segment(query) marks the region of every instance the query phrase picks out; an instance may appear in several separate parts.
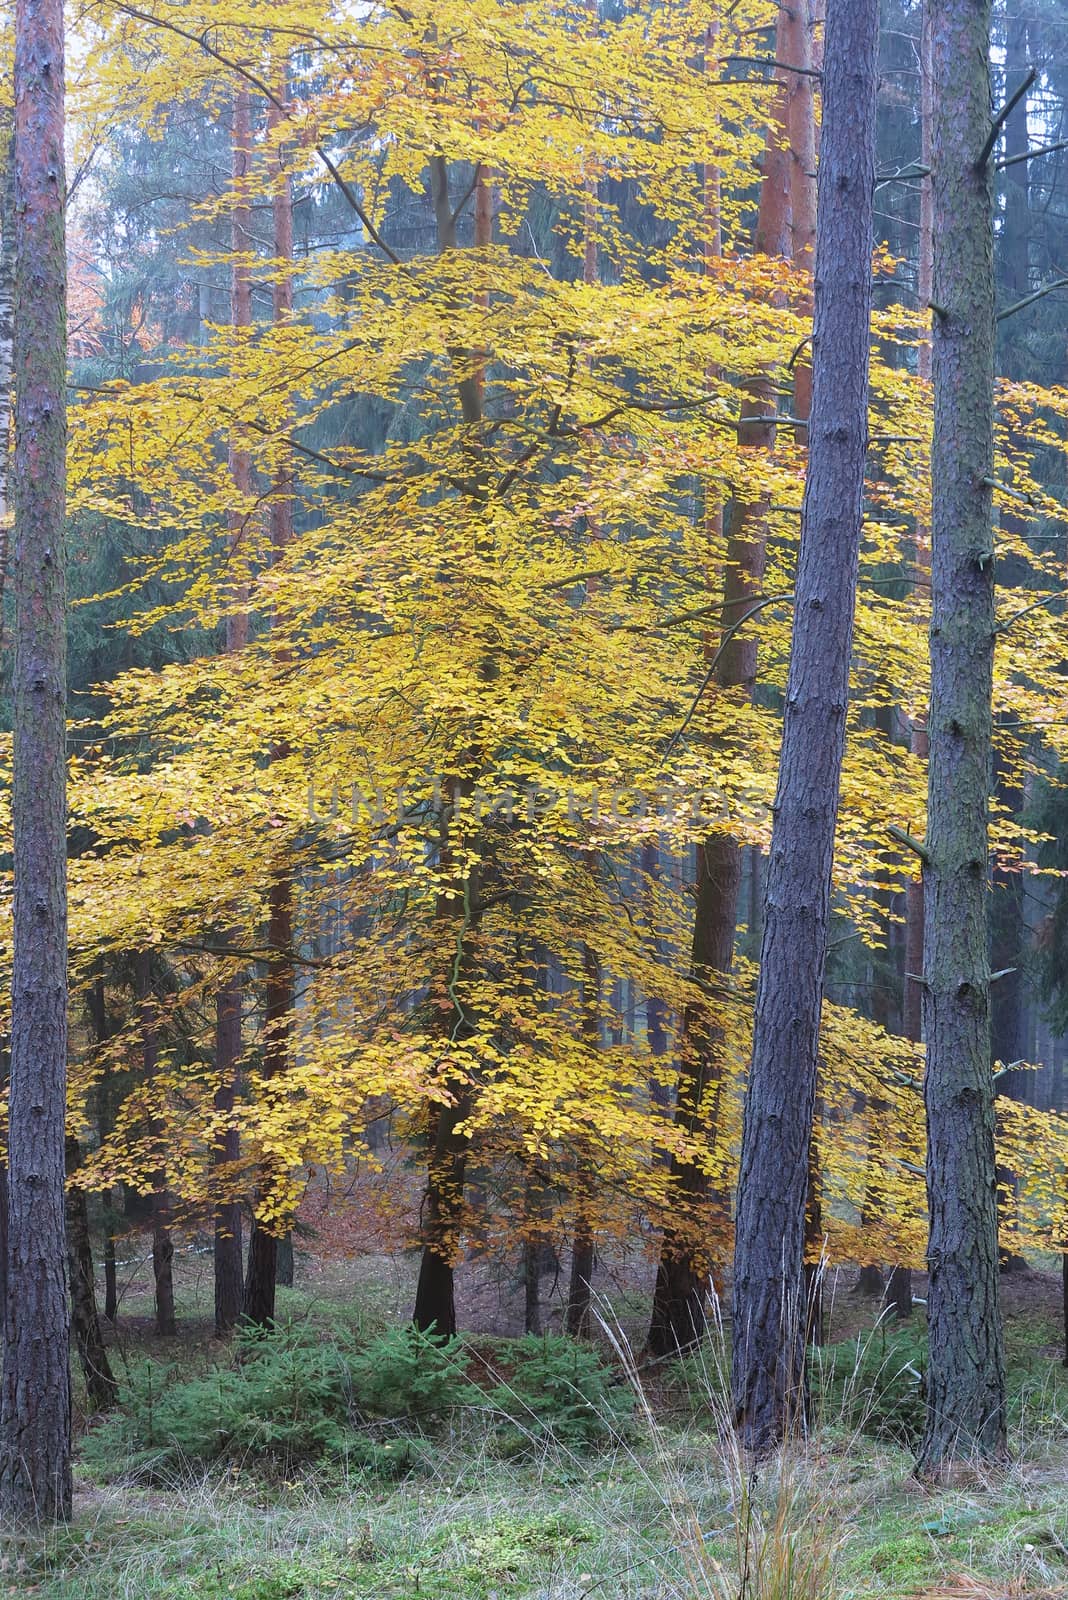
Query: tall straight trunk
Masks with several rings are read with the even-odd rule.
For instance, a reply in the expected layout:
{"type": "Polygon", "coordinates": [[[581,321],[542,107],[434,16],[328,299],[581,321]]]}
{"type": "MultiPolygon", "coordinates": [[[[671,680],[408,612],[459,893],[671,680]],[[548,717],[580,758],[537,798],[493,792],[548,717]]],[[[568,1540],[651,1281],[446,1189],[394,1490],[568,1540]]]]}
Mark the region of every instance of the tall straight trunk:
{"type": "MultiPolygon", "coordinates": [[[[294,989],[292,908],[294,884],[286,862],[273,867],[268,899],[266,1006],[264,1062],[265,1076],[272,1079],[284,1074],[288,1063],[294,989]]],[[[266,1230],[254,1214],[251,1224],[243,1309],[246,1322],[266,1328],[273,1322],[281,1261],[286,1265],[288,1282],[292,1284],[292,1238],[288,1232],[280,1239],[276,1223],[266,1230]]],[[[289,266],[293,258],[293,226],[291,185],[280,148],[276,157],[272,211],[274,256],[279,265],[272,286],[272,314],[277,327],[291,321],[293,302],[289,266]]],[[[270,525],[273,563],[282,561],[293,537],[294,523],[291,467],[280,466],[271,489],[270,525]]],[[[268,1168],[261,1176],[260,1199],[268,1198],[273,1175],[268,1168]]],[[[271,128],[281,121],[280,107],[272,103],[267,114],[271,128]]],[[[272,759],[285,759],[289,747],[276,743],[271,748],[272,759]]],[[[285,98],[286,86],[284,73],[280,98],[285,98]]]]}
{"type": "Polygon", "coordinates": [[[15,182],[13,137],[0,132],[4,145],[4,164],[0,176],[0,654],[3,646],[3,607],[8,561],[8,530],[6,520],[9,496],[8,491],[13,365],[13,326],[15,279],[15,182]]]}
{"type": "MultiPolygon", "coordinates": [[[[66,1216],[73,1328],[91,1410],[108,1410],[117,1403],[118,1385],[111,1368],[103,1338],[96,1298],[94,1271],[86,1192],[74,1182],[68,1182],[66,1216]]],[[[81,1151],[78,1139],[73,1135],[67,1135],[65,1145],[67,1179],[73,1180],[81,1163],[81,1151]]]]}
{"type": "MultiPolygon", "coordinates": [[[[925,935],[924,889],[920,873],[909,879],[906,893],[905,970],[903,982],[902,1015],[904,1037],[915,1043],[922,1042],[922,981],[925,935]]],[[[927,310],[933,297],[933,197],[930,175],[920,178],[917,293],[920,307],[927,310]]],[[[920,95],[921,167],[930,169],[933,114],[933,76],[930,8],[924,4],[921,19],[920,56],[920,95]]],[[[895,1263],[888,1281],[884,1304],[892,1306],[898,1320],[910,1316],[913,1309],[912,1270],[906,1266],[895,1263]]],[[[930,529],[919,526],[912,546],[913,582],[919,587],[930,564],[930,529]]],[[[911,720],[909,735],[911,753],[924,762],[929,754],[926,717],[921,714],[911,720]]],[[[930,337],[921,341],[918,353],[918,372],[921,379],[930,383],[932,372],[930,337]]]]}
{"type": "MultiPolygon", "coordinates": [[[[794,186],[813,166],[813,80],[805,73],[782,73],[766,141],[754,247],[760,254],[792,258],[796,249],[792,226],[794,186]],[[796,151],[789,142],[795,134],[802,148],[796,151]]],[[[765,562],[765,507],[735,500],[729,504],[726,520],[727,543],[720,628],[723,639],[714,675],[715,689],[751,699],[756,686],[757,644],[741,630],[727,637],[761,589],[765,562]]],[[[717,830],[698,843],[695,911],[690,959],[692,977],[708,990],[732,968],[744,849],[730,835],[717,830]]],[[[658,1358],[691,1348],[703,1337],[710,1264],[694,1246],[691,1228],[666,1226],[662,1238],[647,1347],[658,1358]]],[[[715,1135],[725,1034],[710,1000],[689,1004],[683,1018],[675,1121],[689,1134],[715,1135]]],[[[768,374],[754,381],[742,409],[738,442],[746,449],[769,451],[776,446],[775,426],[759,420],[778,411],[774,380],[768,374]]],[[[707,1171],[673,1156],[671,1172],[690,1216],[716,1203],[725,1223],[730,1207],[726,1196],[713,1196],[707,1171]]],[[[783,3],[777,20],[776,59],[801,67],[809,65],[812,38],[801,9],[783,3]]],[[[802,224],[797,249],[811,245],[811,232],[802,224]]],[[[805,216],[805,189],[797,188],[799,218],[805,216]]],[[[716,190],[705,172],[706,205],[716,190]]],[[[717,508],[709,533],[718,533],[720,514],[717,508]]]]}
{"type": "Polygon", "coordinates": [[[924,982],[929,1240],[927,1424],[919,1453],[919,1471],[933,1475],[956,1456],[1000,1454],[1005,1445],[1005,1386],[999,1294],[993,1082],[990,1066],[990,1024],[988,808],[992,774],[992,689],[995,636],[995,594],[990,479],[993,462],[994,293],[992,173],[981,153],[990,127],[989,0],[930,0],[935,99],[932,138],[934,250],[931,689],[928,821],[924,863],[926,922],[924,982]]]}
{"type": "Polygon", "coordinates": [[[835,828],[844,740],[866,456],[878,21],[878,0],[828,0],[817,232],[812,415],[782,747],[767,882],[765,923],[755,1016],[753,1056],[745,1105],[735,1240],[732,1334],[732,1389],[736,1423],[744,1446],[766,1453],[803,1419],[805,1315],[803,1277],[805,1214],[835,828]]]}
{"type": "MultiPolygon", "coordinates": [[[[251,246],[251,218],[245,190],[251,143],[249,92],[239,88],[234,97],[231,137],[231,152],[234,198],[231,216],[231,242],[234,258],[231,274],[231,324],[236,331],[252,327],[251,280],[246,258],[251,246]]],[[[215,1336],[223,1337],[237,1322],[243,1301],[242,1231],[240,1207],[231,1200],[217,1206],[214,1219],[215,1336]]],[[[244,983],[240,975],[229,974],[217,992],[215,1006],[216,1073],[215,1110],[227,1119],[232,1111],[238,1086],[244,983]]],[[[228,653],[238,653],[248,642],[248,619],[243,585],[239,584],[234,597],[237,604],[227,617],[225,644],[228,653]]],[[[251,457],[237,439],[230,440],[229,467],[235,490],[245,501],[252,491],[251,457]]],[[[238,1130],[225,1126],[212,1154],[216,1168],[237,1161],[241,1155],[238,1130]]],[[[238,551],[243,529],[244,510],[237,506],[227,517],[231,555],[238,551]]]]}
{"type": "MultiPolygon", "coordinates": [[[[217,1081],[214,1097],[214,1110],[224,1120],[213,1151],[213,1165],[218,1170],[236,1162],[241,1154],[238,1129],[228,1124],[234,1104],[241,1045],[241,1020],[243,988],[240,978],[229,978],[217,993],[215,1013],[215,1058],[217,1081]]],[[[228,1198],[217,1203],[214,1215],[214,1323],[216,1337],[223,1337],[234,1328],[241,1314],[243,1290],[242,1210],[238,1201],[228,1198]]]]}
{"type": "MultiPolygon", "coordinates": [[[[413,1316],[415,1326],[444,1338],[456,1333],[454,1261],[463,1222],[468,1143],[463,1127],[474,1108],[475,1088],[467,1077],[444,1085],[450,1097],[429,1112],[427,1180],[421,1210],[422,1253],[413,1316]]],[[[449,784],[441,843],[442,876],[447,885],[438,896],[436,919],[451,932],[463,907],[463,920],[456,937],[443,941],[443,948],[456,953],[450,958],[451,976],[446,985],[450,1004],[444,1018],[451,1039],[471,1037],[471,1018],[456,998],[473,975],[472,943],[482,916],[482,894],[488,863],[478,857],[461,878],[452,880],[449,805],[469,789],[465,779],[449,784]]],[[[473,469],[465,491],[476,508],[486,499],[486,481],[480,445],[484,408],[485,366],[481,362],[473,370],[470,351],[452,347],[449,352],[457,370],[456,387],[462,420],[471,433],[466,445],[473,469]]],[[[445,256],[458,248],[455,214],[449,192],[449,165],[444,155],[434,154],[430,162],[430,194],[439,252],[445,256]]],[[[479,210],[479,245],[492,243],[492,205],[486,196],[479,210]]],[[[497,664],[488,651],[480,666],[480,676],[487,685],[497,677],[497,664]]]]}
{"type": "Polygon", "coordinates": [[[14,885],[9,1088],[7,1290],[2,1378],[2,1439],[0,1443],[0,1515],[5,1521],[66,1519],[71,1511],[69,1328],[64,1204],[67,1029],[67,968],[65,650],[66,307],[64,123],[64,41],[62,0],[16,0],[14,57],[16,224],[14,347],[16,444],[13,480],[16,612],[12,694],[14,730],[12,811],[14,885]]]}

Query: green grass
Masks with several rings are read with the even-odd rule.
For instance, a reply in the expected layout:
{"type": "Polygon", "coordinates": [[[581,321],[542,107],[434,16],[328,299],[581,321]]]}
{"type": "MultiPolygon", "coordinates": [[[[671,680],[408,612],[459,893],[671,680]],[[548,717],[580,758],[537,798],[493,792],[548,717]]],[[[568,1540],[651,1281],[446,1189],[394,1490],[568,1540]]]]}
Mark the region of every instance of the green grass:
{"type": "MultiPolygon", "coordinates": [[[[484,1413],[464,1410],[423,1436],[411,1472],[397,1480],[370,1475],[344,1456],[268,1474],[253,1460],[200,1473],[178,1466],[152,1482],[124,1481],[122,1452],[80,1450],[73,1523],[44,1535],[0,1537],[0,1595],[38,1596],[45,1600],[672,1600],[738,1600],[739,1524],[749,1528],[751,1546],[766,1536],[776,1558],[816,1545],[832,1575],[752,1588],[752,1600],[896,1600],[971,1579],[976,1597],[1068,1595],[1068,1374],[1051,1355],[1058,1331],[1047,1319],[1016,1315],[1008,1323],[1013,1463],[1003,1471],[964,1470],[952,1485],[932,1490],[913,1481],[911,1454],[878,1428],[862,1431],[863,1408],[841,1406],[857,1347],[854,1339],[827,1353],[837,1387],[829,1385],[820,1425],[810,1444],[751,1481],[731,1453],[714,1400],[717,1378],[696,1361],[657,1377],[629,1428],[598,1448],[547,1442],[511,1459],[484,1413]]],[[[863,1379],[924,1363],[921,1332],[915,1328],[879,1334],[864,1350],[863,1379]]],[[[288,1309],[309,1317],[322,1334],[354,1325],[345,1307],[296,1295],[288,1309]]],[[[202,1375],[213,1352],[196,1344],[185,1371],[202,1375]]],[[[381,1324],[365,1324],[357,1336],[368,1339],[381,1324]]],[[[186,1363],[180,1343],[169,1359],[186,1363]]]]}

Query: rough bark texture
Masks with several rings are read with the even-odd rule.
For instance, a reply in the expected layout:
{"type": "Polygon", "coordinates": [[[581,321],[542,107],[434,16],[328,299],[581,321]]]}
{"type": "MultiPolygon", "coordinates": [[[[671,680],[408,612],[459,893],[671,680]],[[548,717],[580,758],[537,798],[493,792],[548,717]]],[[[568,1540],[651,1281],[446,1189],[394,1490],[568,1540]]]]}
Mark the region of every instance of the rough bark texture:
{"type": "Polygon", "coordinates": [[[0,651],[3,644],[3,600],[6,584],[9,539],[6,521],[9,497],[8,488],[13,368],[13,337],[15,253],[14,154],[13,138],[0,129],[5,148],[5,160],[0,176],[0,651]]]}
{"type": "Polygon", "coordinates": [[[3,1369],[0,1515],[7,1521],[66,1518],[71,1510],[69,1333],[64,1206],[67,1001],[65,722],[65,574],[64,570],[66,319],[63,14],[61,0],[18,0],[15,12],[16,289],[14,331],[16,442],[13,480],[16,610],[13,685],[14,742],[13,807],[14,904],[8,1160],[9,1178],[7,1292],[3,1369]]]}
{"type": "MultiPolygon", "coordinates": [[[[111,1369],[102,1333],[96,1299],[95,1280],[86,1195],[83,1189],[71,1181],[68,1187],[66,1205],[67,1235],[73,1324],[78,1352],[91,1410],[108,1410],[117,1403],[118,1385],[111,1369]]],[[[67,1176],[72,1180],[80,1165],[81,1150],[76,1136],[67,1135],[65,1147],[67,1176]]]]}
{"type": "MultiPolygon", "coordinates": [[[[810,256],[814,221],[809,196],[814,159],[813,79],[803,73],[781,74],[766,143],[754,245],[757,253],[805,260],[810,256]],[[798,231],[791,229],[796,198],[798,231]]],[[[732,500],[727,512],[723,603],[720,620],[722,642],[714,676],[715,690],[752,699],[757,675],[757,642],[743,630],[729,634],[761,591],[765,561],[765,507],[732,500]]],[[[697,982],[709,988],[732,969],[744,850],[733,837],[719,829],[698,844],[691,970],[697,982]]],[[[647,1346],[650,1356],[665,1357],[691,1348],[704,1336],[710,1267],[709,1251],[695,1250],[691,1228],[667,1226],[662,1239],[647,1346]]],[[[688,1005],[683,1019],[675,1120],[689,1134],[716,1129],[724,1031],[714,1015],[714,1003],[688,1005]]],[[[768,451],[775,447],[775,426],[759,421],[779,410],[774,382],[766,375],[752,383],[752,397],[743,404],[738,441],[746,448],[768,451]]],[[[776,33],[776,59],[803,67],[810,64],[812,39],[805,5],[780,7],[776,33]]],[[[673,1156],[670,1170],[689,1215],[717,1201],[726,1224],[730,1201],[712,1194],[707,1172],[673,1156]]],[[[799,376],[801,406],[809,402],[808,376],[799,376]]],[[[706,202],[713,186],[705,172],[706,202]]]]}
{"type": "Polygon", "coordinates": [[[771,850],[750,1078],[745,1105],[735,1244],[732,1353],[733,1405],[742,1443],[759,1453],[771,1450],[802,1417],[804,1388],[804,1231],[833,850],[844,735],[866,455],[878,0],[829,0],[827,16],[816,267],[812,422],[796,589],[796,606],[771,850]]]}
{"type": "MultiPolygon", "coordinates": [[[[903,986],[902,1024],[905,1037],[918,1044],[922,1039],[922,981],[925,935],[924,888],[919,872],[909,882],[906,894],[905,970],[903,986]]],[[[932,299],[933,225],[933,200],[930,176],[920,179],[920,192],[917,290],[920,306],[927,307],[932,299]]],[[[920,72],[921,166],[930,168],[933,109],[933,85],[929,7],[924,7],[921,19],[920,72]]],[[[911,1316],[913,1308],[912,1268],[898,1264],[893,1267],[887,1286],[885,1305],[892,1306],[898,1320],[911,1316]]],[[[917,527],[913,549],[914,581],[922,582],[930,564],[930,529],[917,527]]],[[[912,721],[909,733],[911,753],[925,762],[928,752],[926,717],[919,715],[912,721]]],[[[931,343],[929,338],[921,341],[918,353],[918,374],[925,382],[931,379],[931,343]]]]}
{"type": "Polygon", "coordinates": [[[928,1138],[929,1267],[927,1424],[919,1455],[919,1470],[932,1475],[953,1457],[1000,1454],[1005,1444],[1005,1389],[999,1297],[993,1087],[990,1046],[988,803],[991,785],[994,630],[994,563],[989,479],[993,458],[994,298],[992,174],[977,163],[990,125],[989,0],[932,0],[930,8],[935,101],[932,134],[934,265],[933,383],[934,391],[930,751],[925,906],[924,1018],[927,1053],[925,1092],[928,1138]]]}

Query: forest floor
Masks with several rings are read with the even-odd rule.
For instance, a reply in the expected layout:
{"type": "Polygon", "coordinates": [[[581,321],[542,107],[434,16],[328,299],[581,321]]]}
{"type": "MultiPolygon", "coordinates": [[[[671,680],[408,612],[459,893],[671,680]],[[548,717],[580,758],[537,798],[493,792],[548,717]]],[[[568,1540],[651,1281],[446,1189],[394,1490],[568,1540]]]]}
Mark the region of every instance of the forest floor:
{"type": "MultiPolygon", "coordinates": [[[[915,1482],[906,1438],[922,1412],[917,1380],[923,1364],[922,1306],[909,1327],[872,1329],[875,1311],[841,1290],[835,1295],[834,1341],[816,1356],[817,1421],[811,1442],[753,1479],[735,1458],[722,1427],[716,1360],[691,1361],[644,1376],[630,1420],[597,1442],[507,1452],[479,1417],[460,1415],[425,1435],[408,1475],[386,1479],[340,1456],[281,1471],[251,1459],[146,1472],[105,1426],[81,1422],[73,1522],[43,1536],[0,1535],[0,1593],[63,1600],[714,1600],[740,1600],[739,1566],[749,1566],[748,1600],[905,1600],[1015,1600],[1068,1595],[1068,1372],[1061,1363],[1060,1279],[1031,1270],[1004,1280],[1013,1457],[1004,1469],[963,1470],[952,1484],[931,1488],[915,1482]],[[772,1586],[773,1571],[799,1559],[810,1568],[792,1588],[772,1586]]],[[[131,1278],[114,1348],[121,1382],[141,1393],[209,1373],[228,1356],[210,1338],[204,1265],[190,1257],[180,1278],[183,1332],[162,1342],[149,1331],[144,1282],[131,1278]]],[[[304,1320],[321,1345],[339,1325],[380,1328],[407,1287],[407,1270],[368,1273],[356,1302],[351,1275],[298,1258],[304,1288],[282,1294],[286,1315],[304,1320]]]]}

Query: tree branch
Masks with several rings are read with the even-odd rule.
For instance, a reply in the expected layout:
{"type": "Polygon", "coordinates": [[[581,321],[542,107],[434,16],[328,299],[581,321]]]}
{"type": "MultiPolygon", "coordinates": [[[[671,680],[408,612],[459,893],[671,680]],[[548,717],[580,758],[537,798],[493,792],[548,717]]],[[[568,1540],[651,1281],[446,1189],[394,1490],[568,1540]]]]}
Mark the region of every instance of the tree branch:
{"type": "Polygon", "coordinates": [[[1065,592],[1060,589],[1046,594],[1016,612],[1008,618],[996,625],[994,631],[996,635],[1004,634],[1018,621],[1033,612],[1064,598],[1065,592]]]}
{"type": "MultiPolygon", "coordinates": [[[[116,8],[134,19],[171,32],[199,46],[208,55],[253,87],[284,115],[288,115],[288,106],[261,78],[242,64],[226,56],[208,42],[208,29],[200,34],[182,27],[175,22],[141,10],[121,0],[115,0],[116,8]]],[[[401,258],[385,241],[374,226],[368,214],[332,159],[321,145],[316,144],[312,148],[362,225],[368,237],[394,265],[403,265],[401,258]]]]}
{"type": "Polygon", "coordinates": [[[1052,281],[998,313],[995,319],[999,322],[1026,308],[1055,290],[1068,286],[1068,277],[1063,277],[1052,281]]]}
{"type": "Polygon", "coordinates": [[[894,839],[916,854],[924,865],[929,865],[932,860],[925,844],[895,824],[890,824],[887,829],[888,834],[894,839]]]}
{"type": "Polygon", "coordinates": [[[1068,139],[1063,139],[1041,146],[1012,156],[999,159],[995,164],[995,169],[1001,171],[1027,161],[1068,148],[1068,139]]]}
{"type": "Polygon", "coordinates": [[[982,170],[987,164],[998,139],[1001,129],[1013,110],[1035,82],[1038,70],[1032,66],[1022,82],[995,116],[988,134],[976,163],[976,170],[982,170]]]}
{"type": "Polygon", "coordinates": [[[705,692],[712,680],[724,652],[733,637],[751,618],[770,605],[793,602],[796,594],[791,592],[763,598],[726,630],[712,659],[684,720],[669,742],[664,752],[665,760],[682,737],[692,719],[705,692]]]}

